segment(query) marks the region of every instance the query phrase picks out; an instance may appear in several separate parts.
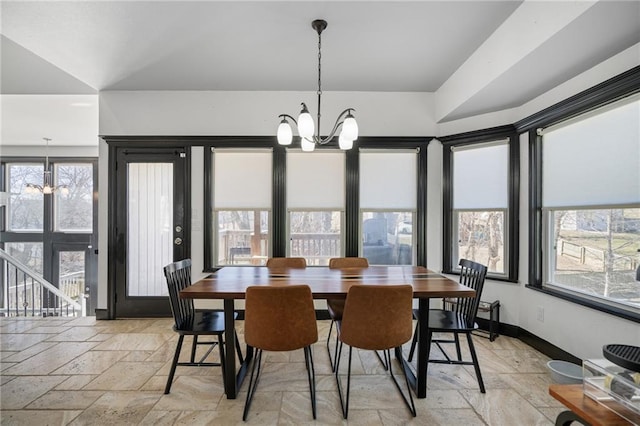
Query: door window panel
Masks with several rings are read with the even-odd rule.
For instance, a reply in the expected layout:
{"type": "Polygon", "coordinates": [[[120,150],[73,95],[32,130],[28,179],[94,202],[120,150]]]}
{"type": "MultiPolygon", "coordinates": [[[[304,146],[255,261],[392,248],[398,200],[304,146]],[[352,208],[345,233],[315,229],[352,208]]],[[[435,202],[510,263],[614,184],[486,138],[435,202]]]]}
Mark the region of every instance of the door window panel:
{"type": "Polygon", "coordinates": [[[127,274],[127,295],[132,296],[164,296],[168,295],[163,273],[163,267],[173,261],[173,163],[128,163],[128,217],[127,274]]]}

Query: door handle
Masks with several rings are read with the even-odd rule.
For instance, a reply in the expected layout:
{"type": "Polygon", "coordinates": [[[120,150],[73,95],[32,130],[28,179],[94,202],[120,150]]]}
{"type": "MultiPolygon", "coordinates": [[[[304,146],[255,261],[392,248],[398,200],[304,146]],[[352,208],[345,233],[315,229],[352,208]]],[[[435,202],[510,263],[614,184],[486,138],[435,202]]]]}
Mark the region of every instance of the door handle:
{"type": "Polygon", "coordinates": [[[179,237],[177,237],[176,239],[175,237],[174,244],[179,246],[180,245],[182,244],[182,239],[179,237]]]}

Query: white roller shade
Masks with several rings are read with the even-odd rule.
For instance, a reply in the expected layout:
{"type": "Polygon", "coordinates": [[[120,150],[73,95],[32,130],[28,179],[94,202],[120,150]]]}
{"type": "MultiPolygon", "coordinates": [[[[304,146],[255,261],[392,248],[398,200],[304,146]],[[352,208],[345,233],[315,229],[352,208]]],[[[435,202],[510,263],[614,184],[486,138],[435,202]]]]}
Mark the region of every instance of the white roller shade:
{"type": "Polygon", "coordinates": [[[362,150],[360,154],[360,208],[365,209],[380,209],[389,208],[405,210],[414,210],[416,206],[417,190],[416,186],[417,176],[417,156],[416,151],[409,152],[385,151],[368,151],[362,150]]]}
{"type": "Polygon", "coordinates": [[[543,206],[555,207],[628,204],[640,202],[640,100],[628,101],[586,115],[580,120],[576,120],[564,126],[543,131],[543,206]]]}
{"type": "Polygon", "coordinates": [[[272,196],[272,155],[271,150],[248,150],[244,152],[236,150],[220,150],[216,149],[213,155],[214,161],[214,205],[215,209],[234,208],[271,208],[272,196]]]}
{"type": "Polygon", "coordinates": [[[345,202],[345,154],[340,151],[323,152],[319,151],[310,152],[288,151],[287,156],[287,207],[293,209],[343,209],[345,202]]]}
{"type": "Polygon", "coordinates": [[[454,150],[453,157],[453,209],[500,209],[508,207],[508,184],[509,150],[508,140],[485,145],[466,147],[454,150]]]}

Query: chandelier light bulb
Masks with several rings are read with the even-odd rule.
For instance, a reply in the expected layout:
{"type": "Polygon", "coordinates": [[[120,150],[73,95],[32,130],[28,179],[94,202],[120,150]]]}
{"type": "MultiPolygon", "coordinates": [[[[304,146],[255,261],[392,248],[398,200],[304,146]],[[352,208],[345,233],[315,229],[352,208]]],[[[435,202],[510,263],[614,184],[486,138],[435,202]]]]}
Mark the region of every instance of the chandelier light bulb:
{"type": "Polygon", "coordinates": [[[313,119],[306,106],[303,103],[303,108],[299,116],[297,121],[298,127],[298,132],[301,137],[308,139],[312,139],[314,134],[315,129],[315,125],[313,119]]]}
{"type": "Polygon", "coordinates": [[[284,118],[281,122],[278,127],[277,134],[278,143],[281,145],[289,145],[292,143],[293,137],[292,129],[289,123],[284,118]]]}
{"type": "Polygon", "coordinates": [[[344,138],[353,141],[358,138],[358,126],[356,121],[352,114],[349,112],[343,123],[341,137],[344,136],[344,138]]]}
{"type": "Polygon", "coordinates": [[[343,150],[347,150],[352,149],[353,145],[353,140],[349,139],[344,136],[344,130],[340,133],[339,140],[339,148],[343,150]]]}
{"type": "Polygon", "coordinates": [[[301,147],[302,151],[306,152],[310,152],[314,151],[315,147],[315,143],[303,137],[301,137],[301,147]]]}

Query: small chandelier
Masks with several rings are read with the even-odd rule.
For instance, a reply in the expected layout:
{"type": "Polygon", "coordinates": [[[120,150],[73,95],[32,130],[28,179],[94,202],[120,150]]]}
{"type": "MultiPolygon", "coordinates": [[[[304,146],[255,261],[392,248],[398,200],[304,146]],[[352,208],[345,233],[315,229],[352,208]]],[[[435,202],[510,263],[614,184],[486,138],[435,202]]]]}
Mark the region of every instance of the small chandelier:
{"type": "Polygon", "coordinates": [[[352,113],[354,109],[349,107],[339,115],[329,135],[323,139],[320,137],[321,99],[322,92],[321,87],[321,33],[327,26],[326,20],[314,20],[311,25],[316,31],[318,35],[318,79],[317,102],[318,106],[317,113],[317,128],[315,125],[312,117],[305,103],[301,103],[302,109],[297,121],[291,116],[287,114],[278,115],[282,120],[279,125],[277,132],[278,143],[282,145],[288,145],[292,144],[293,134],[289,120],[296,124],[301,143],[301,147],[303,151],[313,151],[316,144],[324,145],[331,141],[340,127],[339,144],[340,149],[347,150],[353,148],[353,141],[358,138],[358,125],[352,113]]]}
{"type": "Polygon", "coordinates": [[[48,156],[48,148],[51,138],[43,138],[46,142],[45,160],[45,164],[43,176],[43,185],[36,184],[32,183],[26,183],[25,193],[32,194],[40,193],[47,194],[51,194],[57,191],[65,195],[69,193],[67,185],[53,186],[52,172],[50,170],[48,156]]]}

